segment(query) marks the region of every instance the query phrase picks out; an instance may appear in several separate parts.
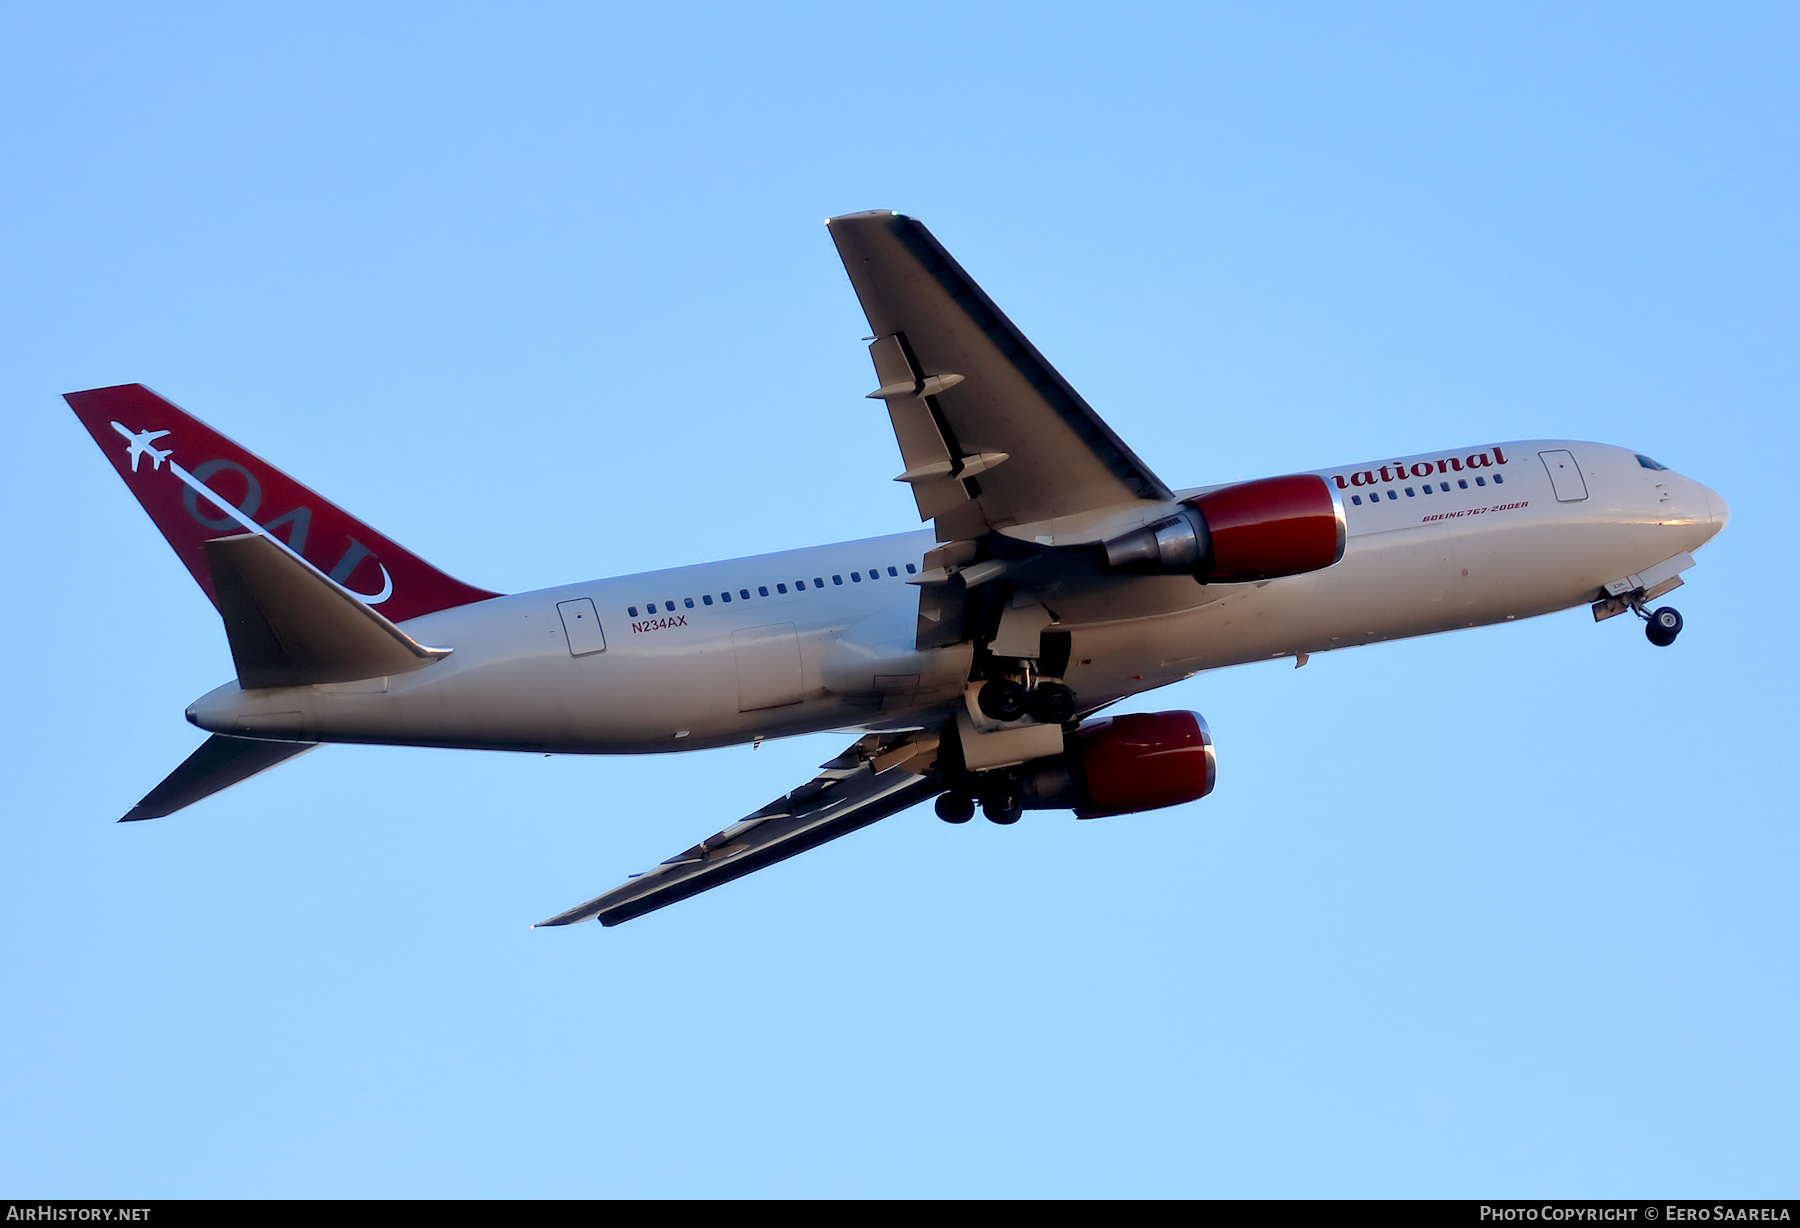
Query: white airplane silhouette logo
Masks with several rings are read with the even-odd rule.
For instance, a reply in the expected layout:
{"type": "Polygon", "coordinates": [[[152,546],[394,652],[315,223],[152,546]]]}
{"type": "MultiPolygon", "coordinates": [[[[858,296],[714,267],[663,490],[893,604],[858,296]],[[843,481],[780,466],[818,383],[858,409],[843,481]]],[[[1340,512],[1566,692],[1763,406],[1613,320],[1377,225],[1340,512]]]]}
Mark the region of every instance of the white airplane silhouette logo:
{"type": "Polygon", "coordinates": [[[151,446],[153,441],[170,433],[169,430],[132,432],[116,420],[110,425],[129,441],[131,466],[134,473],[138,471],[138,461],[147,454],[152,460],[153,469],[159,470],[163,461],[172,454],[172,449],[160,450],[151,446]]]}

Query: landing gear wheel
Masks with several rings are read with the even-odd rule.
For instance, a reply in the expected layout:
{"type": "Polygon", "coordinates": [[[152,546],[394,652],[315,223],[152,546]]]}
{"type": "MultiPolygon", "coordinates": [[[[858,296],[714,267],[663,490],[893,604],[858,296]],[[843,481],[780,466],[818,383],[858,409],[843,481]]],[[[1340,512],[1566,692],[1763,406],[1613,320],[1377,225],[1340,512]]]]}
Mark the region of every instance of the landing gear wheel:
{"type": "Polygon", "coordinates": [[[1038,684],[1030,693],[1028,707],[1031,716],[1041,724],[1060,725],[1073,718],[1076,707],[1076,699],[1071,689],[1061,684],[1047,682],[1038,684]]]}
{"type": "Polygon", "coordinates": [[[991,719],[1001,722],[1011,722],[1019,719],[1025,715],[1028,703],[1027,694],[1022,686],[1008,679],[992,679],[984,684],[977,696],[977,704],[981,711],[991,719]]]}
{"type": "Polygon", "coordinates": [[[936,799],[935,808],[938,817],[946,822],[956,824],[966,823],[972,819],[975,808],[974,800],[968,796],[947,791],[936,799]]]}
{"type": "Polygon", "coordinates": [[[1671,646],[1683,628],[1683,619],[1679,612],[1672,607],[1661,607],[1650,615],[1646,625],[1646,636],[1652,644],[1662,647],[1671,646]]]}
{"type": "Polygon", "coordinates": [[[985,799],[982,806],[985,817],[994,824],[1009,825],[1017,822],[1021,816],[1022,810],[1017,796],[1007,795],[985,799]]]}

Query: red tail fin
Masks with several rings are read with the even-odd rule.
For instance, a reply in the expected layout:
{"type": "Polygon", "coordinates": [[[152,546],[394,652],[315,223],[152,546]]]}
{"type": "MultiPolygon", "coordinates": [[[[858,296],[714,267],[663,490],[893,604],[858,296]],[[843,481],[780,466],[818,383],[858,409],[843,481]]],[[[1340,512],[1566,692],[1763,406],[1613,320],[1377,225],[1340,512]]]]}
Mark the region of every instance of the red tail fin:
{"type": "Polygon", "coordinates": [[[204,542],[250,530],[272,535],[395,622],[500,595],[462,583],[440,571],[141,385],[132,384],[66,394],[67,401],[209,598],[214,598],[204,542]]]}

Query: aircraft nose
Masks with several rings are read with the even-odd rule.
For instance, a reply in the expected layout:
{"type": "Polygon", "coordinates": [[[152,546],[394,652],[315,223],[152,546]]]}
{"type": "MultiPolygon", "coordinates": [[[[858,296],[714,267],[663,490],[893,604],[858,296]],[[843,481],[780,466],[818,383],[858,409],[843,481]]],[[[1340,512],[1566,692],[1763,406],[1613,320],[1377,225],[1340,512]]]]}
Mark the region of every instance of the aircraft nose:
{"type": "Polygon", "coordinates": [[[1701,485],[1712,520],[1715,535],[1725,527],[1729,520],[1731,513],[1728,503],[1713,489],[1702,484],[1701,485]]]}

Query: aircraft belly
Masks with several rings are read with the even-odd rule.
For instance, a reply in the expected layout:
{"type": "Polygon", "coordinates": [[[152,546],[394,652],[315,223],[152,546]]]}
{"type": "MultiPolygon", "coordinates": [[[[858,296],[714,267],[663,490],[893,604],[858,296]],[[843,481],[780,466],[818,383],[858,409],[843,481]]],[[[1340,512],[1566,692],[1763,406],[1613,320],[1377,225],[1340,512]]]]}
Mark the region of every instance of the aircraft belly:
{"type": "Polygon", "coordinates": [[[1071,627],[1073,650],[1069,678],[1085,705],[1161,686],[1202,670],[1531,617],[1587,603],[1605,579],[1660,560],[1683,547],[1684,537],[1662,524],[1568,515],[1447,531],[1434,525],[1352,537],[1343,560],[1330,569],[1255,585],[1218,586],[1205,604],[1153,617],[1071,627]]]}
{"type": "MultiPolygon", "coordinates": [[[[911,692],[878,699],[840,696],[825,687],[823,665],[845,623],[868,616],[867,606],[816,606],[834,625],[808,628],[766,618],[694,620],[673,634],[641,638],[615,631],[606,649],[575,656],[547,598],[566,598],[565,590],[550,590],[529,611],[494,601],[483,618],[438,615],[417,632],[454,647],[451,657],[415,674],[357,684],[244,693],[229,685],[196,705],[195,722],[216,732],[335,741],[582,753],[651,753],[680,751],[859,725],[923,697],[911,692]]],[[[915,590],[895,585],[892,591],[910,602],[915,590]]]]}

